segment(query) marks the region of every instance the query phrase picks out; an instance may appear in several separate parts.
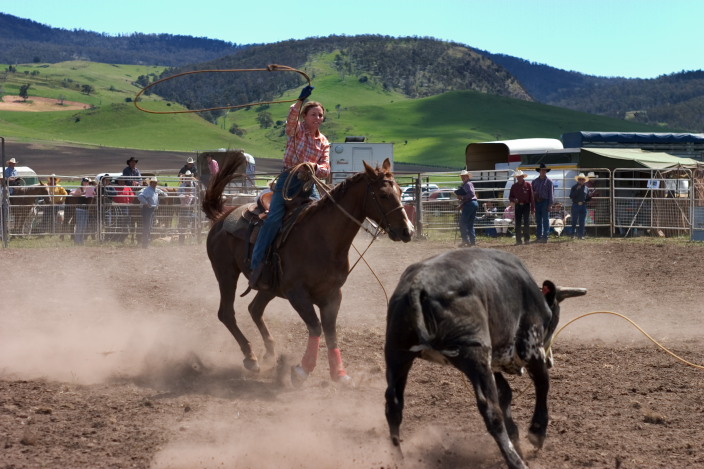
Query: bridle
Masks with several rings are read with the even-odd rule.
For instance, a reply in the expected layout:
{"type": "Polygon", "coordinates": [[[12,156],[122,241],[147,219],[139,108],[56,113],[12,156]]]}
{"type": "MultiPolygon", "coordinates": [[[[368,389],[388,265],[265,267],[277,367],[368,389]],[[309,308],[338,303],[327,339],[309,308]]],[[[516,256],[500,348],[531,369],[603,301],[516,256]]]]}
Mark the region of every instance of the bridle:
{"type": "MultiPolygon", "coordinates": [[[[381,216],[382,226],[383,229],[388,231],[390,228],[390,224],[388,220],[388,216],[398,210],[402,210],[403,206],[400,204],[397,206],[386,212],[384,210],[376,195],[376,193],[371,187],[372,183],[371,182],[367,184],[367,189],[365,193],[365,198],[363,203],[363,207],[366,208],[366,205],[368,197],[366,196],[371,196],[371,200],[376,203],[375,205],[381,216]]],[[[389,183],[394,184],[394,181],[389,179],[384,179],[381,184],[389,183]]]]}

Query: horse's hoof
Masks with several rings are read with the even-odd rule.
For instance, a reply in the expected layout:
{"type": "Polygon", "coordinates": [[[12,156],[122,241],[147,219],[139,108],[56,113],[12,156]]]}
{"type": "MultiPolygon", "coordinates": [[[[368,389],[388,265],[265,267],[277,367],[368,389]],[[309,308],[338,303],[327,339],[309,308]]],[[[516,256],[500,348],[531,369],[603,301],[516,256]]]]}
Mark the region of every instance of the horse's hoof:
{"type": "Polygon", "coordinates": [[[243,361],[244,367],[249,371],[254,372],[258,372],[260,371],[260,367],[257,359],[247,358],[246,357],[243,361]]]}
{"type": "Polygon", "coordinates": [[[545,439],[545,434],[541,435],[536,433],[533,433],[529,431],[528,436],[527,434],[529,442],[537,449],[537,450],[542,449],[545,439]]]}
{"type": "Polygon", "coordinates": [[[350,387],[354,387],[354,385],[353,381],[351,377],[347,375],[345,375],[338,377],[335,381],[335,382],[344,386],[350,387]]]}
{"type": "Polygon", "coordinates": [[[296,365],[291,367],[291,382],[294,387],[299,387],[307,380],[308,374],[300,365],[296,365]]]}

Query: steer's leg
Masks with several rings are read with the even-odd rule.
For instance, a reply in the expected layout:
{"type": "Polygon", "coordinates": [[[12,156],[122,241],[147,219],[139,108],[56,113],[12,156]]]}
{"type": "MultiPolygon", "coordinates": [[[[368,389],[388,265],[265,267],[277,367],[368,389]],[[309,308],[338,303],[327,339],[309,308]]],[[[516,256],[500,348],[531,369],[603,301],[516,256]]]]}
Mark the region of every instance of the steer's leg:
{"type": "Polygon", "coordinates": [[[526,367],[533,382],[535,387],[536,399],[534,412],[529,430],[528,439],[538,449],[542,448],[546,435],[549,417],[548,412],[548,403],[547,405],[549,386],[549,374],[545,360],[539,359],[533,359],[528,363],[526,367]]]}
{"type": "Polygon", "coordinates": [[[390,436],[392,441],[395,446],[400,448],[400,426],[403,418],[404,398],[404,393],[407,382],[408,375],[417,353],[396,350],[389,347],[388,342],[385,348],[386,371],[387,387],[385,394],[385,413],[390,432],[390,436]]]}
{"type": "Polygon", "coordinates": [[[513,444],[504,423],[504,416],[501,409],[497,388],[491,369],[490,362],[491,351],[486,347],[462,347],[458,356],[450,359],[451,363],[466,375],[473,384],[479,410],[483,417],[488,430],[497,443],[509,468],[514,469],[527,469],[526,465],[521,458],[513,444]]]}
{"type": "Polygon", "coordinates": [[[511,409],[512,397],[512,391],[509,384],[501,373],[493,373],[497,388],[500,406],[503,413],[504,420],[504,424],[508,433],[509,437],[518,453],[522,455],[519,443],[519,431],[512,417],[511,409]]]}

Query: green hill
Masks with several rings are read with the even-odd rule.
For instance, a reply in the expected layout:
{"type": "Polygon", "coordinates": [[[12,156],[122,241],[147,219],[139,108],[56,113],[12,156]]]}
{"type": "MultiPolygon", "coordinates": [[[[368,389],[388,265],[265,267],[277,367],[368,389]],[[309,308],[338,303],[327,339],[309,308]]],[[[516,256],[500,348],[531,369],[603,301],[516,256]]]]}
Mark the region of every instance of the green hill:
{"type": "MultiPolygon", "coordinates": [[[[285,140],[282,127],[290,104],[276,104],[230,111],[213,124],[196,114],[150,114],[139,111],[131,101],[141,87],[135,84],[159,75],[164,68],[151,66],[117,65],[82,62],[65,62],[56,64],[15,65],[16,71],[0,75],[1,94],[17,95],[22,84],[30,84],[29,97],[46,97],[86,103],[87,109],[70,111],[32,112],[0,111],[0,136],[21,141],[43,140],[149,150],[192,151],[220,148],[243,148],[255,156],[278,158],[282,156],[285,140]],[[266,111],[271,117],[272,125],[262,129],[259,118],[266,111]],[[244,132],[241,138],[227,131],[234,123],[244,132]],[[85,84],[91,88],[85,93],[85,84]]],[[[307,66],[313,70],[314,99],[324,103],[329,111],[324,131],[331,141],[339,141],[350,135],[366,135],[370,142],[394,142],[396,161],[458,168],[464,165],[464,149],[469,142],[532,137],[559,138],[562,133],[581,130],[624,131],[655,131],[663,129],[641,124],[587,114],[511,98],[495,96],[472,91],[455,91],[420,99],[411,99],[397,92],[385,91],[383,85],[355,76],[342,76],[335,71],[330,54],[319,56],[307,66]]],[[[152,95],[144,98],[143,107],[154,110],[181,110],[181,106],[152,95]]],[[[295,99],[300,91],[297,86],[276,99],[295,99]]]]}

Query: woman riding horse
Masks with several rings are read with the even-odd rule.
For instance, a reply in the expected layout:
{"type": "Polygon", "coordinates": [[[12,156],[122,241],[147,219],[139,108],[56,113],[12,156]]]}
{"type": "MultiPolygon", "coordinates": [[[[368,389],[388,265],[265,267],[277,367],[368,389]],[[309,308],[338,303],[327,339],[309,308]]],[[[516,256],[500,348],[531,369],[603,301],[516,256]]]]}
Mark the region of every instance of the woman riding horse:
{"type": "MultiPolygon", "coordinates": [[[[351,381],[344,368],[337,342],[336,321],[342,298],[341,289],[349,273],[348,253],[354,238],[367,217],[383,228],[392,240],[407,242],[411,240],[413,228],[401,204],[401,190],[390,170],[391,165],[388,158],[380,168],[373,168],[365,163],[365,171],[349,178],[337,186],[319,200],[308,204],[276,253],[279,277],[272,289],[258,291],[248,309],[263,338],[266,349],[265,359],[275,358],[274,342],[262,317],[266,305],[276,296],[287,299],[306,324],[309,336],[307,347],[300,364],[292,368],[292,382],[300,384],[316,366],[321,334],[325,334],[331,378],[335,381],[351,381]],[[320,320],[316,314],[315,305],[320,310],[320,320]]],[[[238,157],[227,160],[206,192],[203,207],[206,216],[214,222],[207,239],[207,250],[220,290],[219,318],[236,339],[244,355],[244,365],[248,370],[259,371],[258,360],[249,342],[236,323],[234,306],[236,283],[241,272],[250,277],[252,272],[247,261],[251,254],[249,241],[235,236],[227,229],[226,218],[235,209],[223,210],[222,191],[245,159],[241,151],[238,157]]]]}

